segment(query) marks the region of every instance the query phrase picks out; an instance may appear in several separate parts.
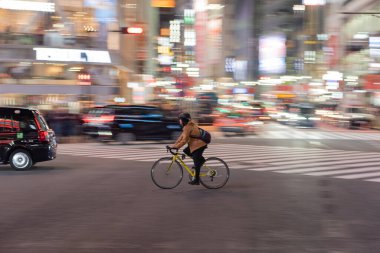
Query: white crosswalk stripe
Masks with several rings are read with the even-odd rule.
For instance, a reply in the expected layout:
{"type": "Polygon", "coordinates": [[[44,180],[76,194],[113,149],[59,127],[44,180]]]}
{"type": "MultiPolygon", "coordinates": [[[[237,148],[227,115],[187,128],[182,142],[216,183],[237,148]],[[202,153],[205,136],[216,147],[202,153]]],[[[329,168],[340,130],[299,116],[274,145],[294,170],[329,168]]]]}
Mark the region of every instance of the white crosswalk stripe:
{"type": "MultiPolygon", "coordinates": [[[[293,174],[312,176],[332,177],[342,179],[357,179],[372,182],[380,182],[380,154],[373,152],[367,152],[336,150],[319,149],[315,148],[296,148],[272,146],[260,146],[233,144],[211,144],[205,152],[205,157],[220,157],[226,162],[232,170],[242,170],[272,173],[293,174]]],[[[96,143],[86,143],[84,144],[60,144],[58,151],[58,155],[68,155],[99,158],[117,159],[129,161],[152,162],[152,163],[162,157],[171,156],[166,151],[163,144],[152,144],[120,146],[116,145],[107,145],[96,143]]],[[[191,159],[185,159],[185,162],[190,163],[191,159]]]]}
{"type": "MultiPolygon", "coordinates": [[[[255,135],[249,135],[242,137],[234,137],[237,138],[264,139],[295,139],[302,140],[300,139],[313,140],[380,140],[380,132],[375,132],[371,131],[365,132],[358,132],[355,130],[348,130],[340,131],[332,130],[334,131],[329,131],[318,129],[297,129],[293,127],[285,126],[280,127],[273,124],[268,128],[263,128],[263,130],[257,131],[255,135]]],[[[219,133],[221,139],[227,139],[232,137],[226,137],[221,133],[219,133]]]]}

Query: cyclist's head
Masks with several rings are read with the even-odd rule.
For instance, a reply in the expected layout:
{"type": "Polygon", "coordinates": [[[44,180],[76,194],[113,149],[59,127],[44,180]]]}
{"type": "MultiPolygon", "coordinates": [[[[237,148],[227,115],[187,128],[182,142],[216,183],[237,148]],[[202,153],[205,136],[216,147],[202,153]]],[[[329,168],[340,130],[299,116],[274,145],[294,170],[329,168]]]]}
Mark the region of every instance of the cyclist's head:
{"type": "Polygon", "coordinates": [[[191,115],[188,113],[186,112],[182,112],[184,113],[179,114],[178,118],[180,119],[178,120],[181,120],[183,126],[187,125],[188,123],[191,119],[191,115]]]}

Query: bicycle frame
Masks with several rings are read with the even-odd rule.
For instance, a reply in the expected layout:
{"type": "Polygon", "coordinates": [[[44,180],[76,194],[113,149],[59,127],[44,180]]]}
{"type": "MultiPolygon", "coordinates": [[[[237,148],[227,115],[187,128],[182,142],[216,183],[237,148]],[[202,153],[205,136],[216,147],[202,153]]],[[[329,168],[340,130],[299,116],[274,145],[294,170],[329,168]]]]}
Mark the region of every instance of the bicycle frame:
{"type": "MultiPolygon", "coordinates": [[[[187,157],[185,156],[190,157],[185,154],[175,153],[177,154],[173,154],[172,161],[168,169],[169,171],[172,165],[175,161],[178,161],[183,168],[188,172],[191,177],[195,177],[195,170],[190,169],[181,158],[181,156],[187,157]]],[[[202,177],[207,175],[207,173],[200,173],[200,175],[198,176],[202,177]]],[[[203,166],[209,169],[211,169],[205,164],[203,164],[203,166]]]]}
{"type": "Polygon", "coordinates": [[[172,165],[175,161],[178,161],[185,170],[193,177],[195,177],[195,171],[191,170],[185,163],[181,158],[182,154],[177,153],[175,154],[174,154],[172,158],[172,162],[168,169],[169,171],[172,165]]]}

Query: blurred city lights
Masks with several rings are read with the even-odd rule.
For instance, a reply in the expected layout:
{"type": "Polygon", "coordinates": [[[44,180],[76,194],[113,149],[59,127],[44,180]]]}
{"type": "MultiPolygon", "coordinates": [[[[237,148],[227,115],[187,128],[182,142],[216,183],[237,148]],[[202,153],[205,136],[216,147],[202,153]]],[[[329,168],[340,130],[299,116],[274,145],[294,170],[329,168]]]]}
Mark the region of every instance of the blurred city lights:
{"type": "Polygon", "coordinates": [[[293,7],[293,11],[305,11],[306,8],[305,5],[294,5],[293,7]]]}
{"type": "Polygon", "coordinates": [[[326,4],[326,0],[303,0],[303,4],[306,5],[312,5],[310,6],[317,5],[324,5],[326,4]]]}
{"type": "Polygon", "coordinates": [[[49,12],[54,13],[55,11],[55,4],[53,3],[41,2],[27,1],[7,0],[0,0],[0,9],[18,10],[31,11],[49,12]]]}

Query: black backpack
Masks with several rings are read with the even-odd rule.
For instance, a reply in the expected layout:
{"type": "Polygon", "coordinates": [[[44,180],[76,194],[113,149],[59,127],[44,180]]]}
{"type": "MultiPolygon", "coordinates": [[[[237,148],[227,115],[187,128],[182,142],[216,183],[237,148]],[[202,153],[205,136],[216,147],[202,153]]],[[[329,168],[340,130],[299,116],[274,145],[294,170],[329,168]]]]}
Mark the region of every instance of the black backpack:
{"type": "Polygon", "coordinates": [[[206,143],[209,144],[211,141],[211,134],[207,131],[201,128],[199,128],[200,134],[201,135],[197,138],[200,139],[206,143]]]}

